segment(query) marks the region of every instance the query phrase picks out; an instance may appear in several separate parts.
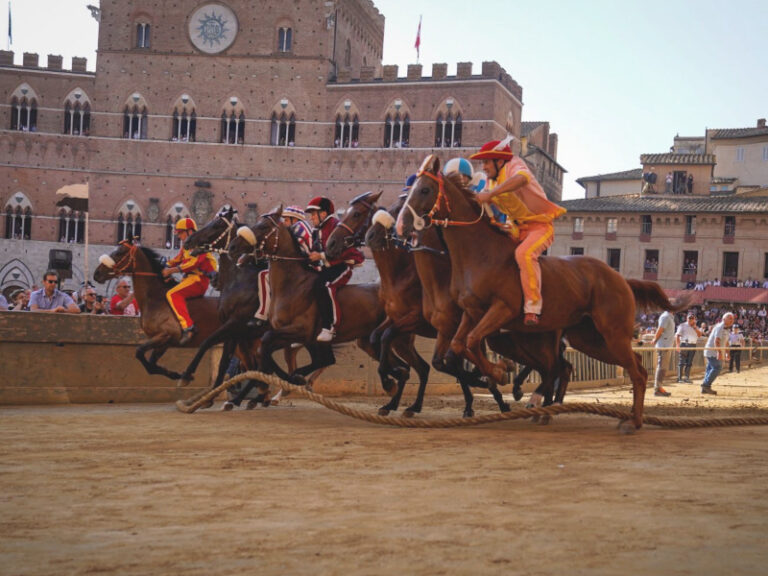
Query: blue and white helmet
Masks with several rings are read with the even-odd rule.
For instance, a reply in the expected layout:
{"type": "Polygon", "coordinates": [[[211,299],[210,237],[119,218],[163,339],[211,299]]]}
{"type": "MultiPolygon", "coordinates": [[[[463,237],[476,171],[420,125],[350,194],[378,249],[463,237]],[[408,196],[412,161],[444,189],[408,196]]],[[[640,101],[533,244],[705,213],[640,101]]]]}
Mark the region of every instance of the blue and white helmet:
{"type": "Polygon", "coordinates": [[[450,175],[455,173],[459,173],[471,179],[474,173],[472,166],[469,160],[461,157],[457,157],[447,161],[443,168],[443,175],[450,175]]]}
{"type": "Polygon", "coordinates": [[[471,179],[469,186],[471,190],[477,193],[482,192],[485,188],[487,184],[488,178],[486,173],[481,170],[477,170],[474,174],[471,179]]]}

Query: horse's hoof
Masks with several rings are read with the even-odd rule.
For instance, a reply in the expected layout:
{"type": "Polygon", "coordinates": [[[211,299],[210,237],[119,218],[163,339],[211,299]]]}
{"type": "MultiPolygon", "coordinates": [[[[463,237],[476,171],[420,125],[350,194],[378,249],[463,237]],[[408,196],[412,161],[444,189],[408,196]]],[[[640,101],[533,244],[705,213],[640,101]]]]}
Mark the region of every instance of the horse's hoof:
{"type": "Polygon", "coordinates": [[[464,411],[463,416],[465,418],[469,418],[474,417],[474,411],[471,409],[464,411]]]}
{"type": "Polygon", "coordinates": [[[221,407],[221,411],[225,411],[226,412],[234,410],[235,406],[232,402],[228,401],[225,401],[221,407]]]}
{"type": "Polygon", "coordinates": [[[633,421],[629,420],[621,420],[617,427],[620,433],[624,435],[630,435],[635,434],[637,430],[633,421]]]}
{"type": "Polygon", "coordinates": [[[403,411],[402,416],[404,418],[412,418],[415,416],[416,412],[410,408],[403,411]]]}
{"type": "Polygon", "coordinates": [[[262,403],[262,407],[265,408],[269,407],[271,405],[271,401],[268,397],[261,402],[262,403]]]}
{"type": "Polygon", "coordinates": [[[297,374],[292,374],[289,378],[289,382],[295,385],[300,386],[307,386],[307,382],[303,375],[297,374]]]}
{"type": "Polygon", "coordinates": [[[509,412],[511,409],[510,405],[508,403],[504,402],[499,406],[501,412],[504,413],[509,412]]]}
{"type": "Polygon", "coordinates": [[[378,414],[380,416],[387,416],[390,414],[390,410],[388,408],[384,407],[380,408],[379,407],[378,414]]]}
{"type": "Polygon", "coordinates": [[[512,394],[515,401],[519,401],[523,398],[524,394],[524,393],[521,388],[517,387],[513,387],[512,394]]]}
{"type": "Polygon", "coordinates": [[[533,417],[532,415],[531,422],[534,423],[539,423],[541,416],[539,415],[534,415],[533,417]]]}
{"type": "Polygon", "coordinates": [[[539,419],[538,423],[543,426],[547,425],[551,423],[552,419],[551,415],[546,414],[548,415],[544,415],[539,419]]]}

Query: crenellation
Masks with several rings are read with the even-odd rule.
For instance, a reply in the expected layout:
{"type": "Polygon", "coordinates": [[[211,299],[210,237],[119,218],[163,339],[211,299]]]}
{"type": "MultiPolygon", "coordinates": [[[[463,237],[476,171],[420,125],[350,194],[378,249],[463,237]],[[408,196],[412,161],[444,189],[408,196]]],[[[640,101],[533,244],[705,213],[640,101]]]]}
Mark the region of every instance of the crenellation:
{"type": "Polygon", "coordinates": [[[51,70],[62,70],[63,58],[61,55],[57,55],[49,54],[47,62],[47,68],[51,70]]]}
{"type": "Polygon", "coordinates": [[[472,74],[472,62],[457,62],[457,72],[456,74],[457,78],[471,78],[472,74]]]}
{"type": "Polygon", "coordinates": [[[447,67],[448,69],[447,63],[432,63],[432,80],[444,80],[447,76],[447,67]]]}
{"type": "Polygon", "coordinates": [[[33,53],[25,52],[23,55],[23,66],[31,68],[37,68],[39,64],[39,56],[37,53],[33,53]]]}

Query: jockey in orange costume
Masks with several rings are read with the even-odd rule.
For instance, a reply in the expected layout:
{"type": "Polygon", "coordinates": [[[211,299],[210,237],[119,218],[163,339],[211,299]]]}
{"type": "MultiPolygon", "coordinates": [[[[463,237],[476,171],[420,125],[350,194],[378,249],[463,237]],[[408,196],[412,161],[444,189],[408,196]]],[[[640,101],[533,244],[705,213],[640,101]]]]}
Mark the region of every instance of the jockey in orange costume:
{"type": "Polygon", "coordinates": [[[482,161],[484,170],[489,179],[486,191],[478,193],[477,200],[483,203],[492,203],[506,215],[510,234],[519,244],[515,250],[515,257],[520,271],[522,288],[524,296],[524,324],[529,325],[538,325],[543,303],[541,292],[541,270],[538,258],[552,243],[554,238],[553,221],[567,211],[547,199],[545,192],[523,160],[513,154],[507,142],[495,140],[484,144],[479,151],[469,158],[482,161]]]}
{"type": "Polygon", "coordinates": [[[178,345],[184,345],[189,342],[196,330],[187,308],[186,299],[203,296],[207,290],[210,282],[209,276],[217,270],[217,262],[210,253],[203,253],[194,257],[184,247],[184,242],[189,235],[197,230],[196,224],[192,218],[182,218],[176,223],[175,232],[181,242],[181,246],[177,255],[167,262],[167,266],[162,272],[163,277],[167,277],[176,272],[183,273],[184,277],[180,283],[169,290],[166,295],[167,300],[182,327],[182,335],[178,345]]]}

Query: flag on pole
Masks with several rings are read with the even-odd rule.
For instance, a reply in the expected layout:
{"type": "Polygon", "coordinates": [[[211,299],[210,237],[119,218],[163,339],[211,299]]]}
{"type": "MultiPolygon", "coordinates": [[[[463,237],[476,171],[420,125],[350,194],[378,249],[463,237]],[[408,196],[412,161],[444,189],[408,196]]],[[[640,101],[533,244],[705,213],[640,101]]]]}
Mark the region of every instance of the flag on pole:
{"type": "Polygon", "coordinates": [[[417,34],[414,46],[416,48],[417,54],[417,64],[418,62],[420,53],[421,35],[421,30],[422,16],[420,16],[419,25],[418,24],[417,34]]]}
{"type": "Polygon", "coordinates": [[[10,0],[9,0],[8,7],[8,40],[7,45],[8,43],[8,48],[9,50],[12,43],[12,25],[11,8],[11,4],[10,0]]]}

